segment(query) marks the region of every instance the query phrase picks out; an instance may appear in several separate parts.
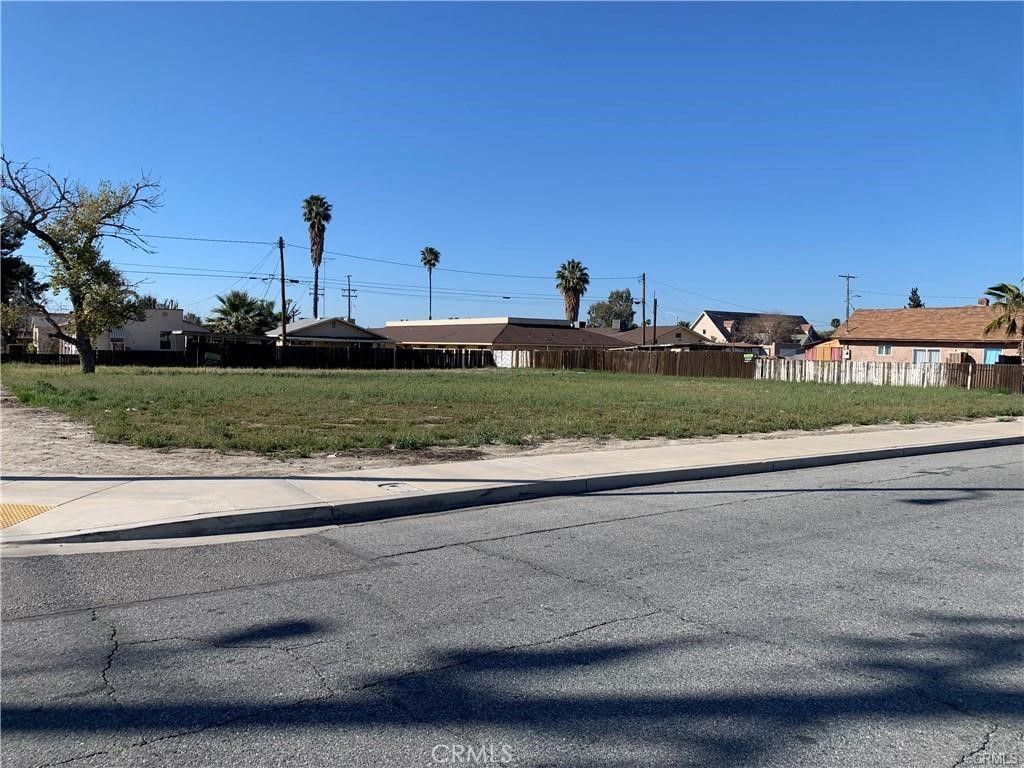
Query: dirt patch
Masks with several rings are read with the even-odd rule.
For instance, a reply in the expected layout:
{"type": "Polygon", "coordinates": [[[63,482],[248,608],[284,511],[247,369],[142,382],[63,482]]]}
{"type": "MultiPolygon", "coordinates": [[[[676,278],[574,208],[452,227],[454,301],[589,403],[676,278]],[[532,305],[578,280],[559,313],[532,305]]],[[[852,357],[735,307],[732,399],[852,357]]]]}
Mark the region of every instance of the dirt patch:
{"type": "MultiPolygon", "coordinates": [[[[210,475],[263,477],[296,474],[313,474],[410,465],[474,460],[522,455],[539,455],[702,443],[738,439],[771,439],[808,433],[791,431],[739,436],[735,435],[679,440],[660,438],[637,440],[595,439],[561,439],[520,446],[506,445],[489,445],[478,448],[438,447],[413,450],[392,449],[362,450],[300,458],[277,459],[251,453],[217,451],[206,449],[149,449],[97,441],[88,425],[70,420],[48,409],[21,405],[15,398],[5,393],[0,396],[0,471],[5,475],[65,474],[88,475],[166,475],[197,476],[210,475]]],[[[907,425],[886,424],[863,427],[846,426],[823,430],[819,434],[919,428],[927,424],[907,425]]],[[[981,419],[981,423],[997,419],[981,419]]]]}

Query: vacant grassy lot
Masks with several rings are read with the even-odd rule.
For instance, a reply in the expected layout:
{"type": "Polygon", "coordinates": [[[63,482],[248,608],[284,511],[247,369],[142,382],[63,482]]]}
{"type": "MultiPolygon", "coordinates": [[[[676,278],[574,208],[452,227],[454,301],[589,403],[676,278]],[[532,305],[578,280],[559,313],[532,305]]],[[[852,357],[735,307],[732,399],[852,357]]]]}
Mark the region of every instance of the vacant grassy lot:
{"type": "Polygon", "coordinates": [[[26,404],[44,406],[94,425],[99,440],[153,447],[199,447],[301,455],[357,448],[414,448],[435,445],[478,445],[491,442],[520,443],[558,437],[679,438],[705,435],[822,428],[836,425],[949,420],[974,417],[1024,415],[1024,397],[987,391],[831,385],[532,370],[404,371],[245,371],[129,368],[102,368],[93,376],[84,376],[75,369],[11,364],[2,367],[2,385],[26,404]]]}

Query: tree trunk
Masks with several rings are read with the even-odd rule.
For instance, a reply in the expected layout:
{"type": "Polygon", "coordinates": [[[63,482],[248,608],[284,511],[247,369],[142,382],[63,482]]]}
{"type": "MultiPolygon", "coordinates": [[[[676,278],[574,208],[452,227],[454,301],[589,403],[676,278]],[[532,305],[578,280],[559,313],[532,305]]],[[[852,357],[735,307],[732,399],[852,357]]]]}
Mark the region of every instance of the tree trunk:
{"type": "Polygon", "coordinates": [[[319,287],[319,266],[314,266],[314,275],[313,298],[313,314],[314,320],[318,318],[319,287]]]}
{"type": "Polygon", "coordinates": [[[578,322],[580,305],[580,296],[571,293],[567,301],[567,319],[574,324],[578,322]]]}
{"type": "Polygon", "coordinates": [[[432,270],[428,270],[428,320],[432,320],[432,270]]]}
{"type": "Polygon", "coordinates": [[[81,372],[87,374],[95,372],[96,364],[96,355],[91,343],[91,339],[85,334],[78,333],[76,336],[76,344],[80,358],[81,372]]]}

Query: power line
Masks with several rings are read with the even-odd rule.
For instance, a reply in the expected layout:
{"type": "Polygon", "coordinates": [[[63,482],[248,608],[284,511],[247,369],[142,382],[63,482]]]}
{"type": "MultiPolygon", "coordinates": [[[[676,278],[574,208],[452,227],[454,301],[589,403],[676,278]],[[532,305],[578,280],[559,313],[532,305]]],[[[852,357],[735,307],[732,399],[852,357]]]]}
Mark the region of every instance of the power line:
{"type": "Polygon", "coordinates": [[[720,304],[724,304],[741,308],[760,313],[765,313],[764,310],[725,300],[699,293],[679,288],[661,281],[652,280],[651,282],[666,288],[683,293],[696,296],[710,300],[720,304]]]}
{"type": "MultiPolygon", "coordinates": [[[[932,299],[961,299],[972,300],[978,298],[975,296],[962,296],[946,295],[920,294],[921,298],[932,299]]],[[[895,293],[872,291],[860,289],[862,294],[899,297],[906,297],[908,293],[895,293]]]]}
{"type": "MultiPolygon", "coordinates": [[[[529,275],[506,273],[499,273],[451,268],[438,266],[435,271],[482,276],[521,279],[555,280],[554,275],[529,275]]],[[[372,262],[423,270],[422,264],[409,262],[404,262],[373,257],[361,256],[344,252],[324,250],[325,254],[372,262]]],[[[635,279],[635,276],[617,277],[595,277],[591,276],[590,280],[612,280],[619,281],[635,279]]],[[[294,244],[286,243],[287,247],[307,251],[307,247],[294,244]]]]}
{"type": "Polygon", "coordinates": [[[140,237],[152,239],[160,239],[186,241],[238,244],[257,245],[276,245],[276,243],[269,241],[225,239],[195,237],[162,235],[152,234],[144,234],[140,237]]]}
{"type": "MultiPolygon", "coordinates": [[[[221,238],[212,238],[189,236],[178,236],[151,234],[142,234],[144,238],[173,240],[182,241],[254,245],[276,245],[275,242],[268,241],[221,238]]],[[[554,275],[528,275],[467,270],[448,267],[436,267],[437,271],[483,276],[519,279],[530,279],[553,280],[554,275]]],[[[375,257],[362,256],[345,252],[326,250],[322,253],[364,261],[418,269],[422,269],[422,265],[418,263],[400,261],[375,257]]],[[[636,276],[612,277],[591,276],[590,280],[632,280],[636,276]]],[[[286,243],[286,247],[307,251],[308,246],[286,243]]]]}

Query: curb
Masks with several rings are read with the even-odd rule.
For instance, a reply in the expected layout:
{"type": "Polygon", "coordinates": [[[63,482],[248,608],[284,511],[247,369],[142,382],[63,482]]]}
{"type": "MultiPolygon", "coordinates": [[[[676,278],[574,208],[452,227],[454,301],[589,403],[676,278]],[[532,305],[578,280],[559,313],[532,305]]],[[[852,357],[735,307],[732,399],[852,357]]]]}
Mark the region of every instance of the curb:
{"type": "Polygon", "coordinates": [[[175,519],[138,525],[35,537],[4,539],[3,545],[66,544],[150,540],[168,538],[185,538],[361,523],[407,516],[446,512],[473,507],[677,482],[728,477],[940,453],[1024,444],[1024,435],[995,438],[979,438],[934,444],[843,452],[810,456],[683,468],[587,476],[467,489],[458,491],[427,492],[375,500],[258,509],[175,519]]]}

